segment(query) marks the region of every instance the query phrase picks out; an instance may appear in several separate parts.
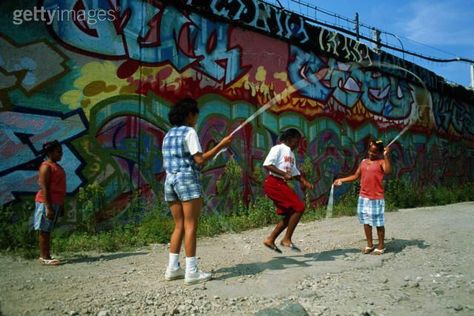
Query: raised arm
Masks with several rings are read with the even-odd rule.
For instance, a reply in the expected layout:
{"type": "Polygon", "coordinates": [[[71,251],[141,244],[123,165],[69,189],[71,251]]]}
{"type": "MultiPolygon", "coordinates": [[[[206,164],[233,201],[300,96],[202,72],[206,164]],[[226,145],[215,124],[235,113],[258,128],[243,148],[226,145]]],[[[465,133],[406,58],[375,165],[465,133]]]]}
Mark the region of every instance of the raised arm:
{"type": "Polygon", "coordinates": [[[205,164],[208,160],[212,159],[219,151],[226,147],[230,145],[233,136],[231,135],[227,135],[229,136],[224,137],[218,144],[211,149],[204,153],[200,153],[200,152],[193,155],[193,158],[196,163],[201,166],[205,164]]]}
{"type": "Polygon", "coordinates": [[[391,166],[391,162],[389,156],[389,147],[385,147],[383,155],[384,155],[384,159],[382,164],[382,168],[384,172],[386,175],[390,174],[392,170],[391,166]]]}

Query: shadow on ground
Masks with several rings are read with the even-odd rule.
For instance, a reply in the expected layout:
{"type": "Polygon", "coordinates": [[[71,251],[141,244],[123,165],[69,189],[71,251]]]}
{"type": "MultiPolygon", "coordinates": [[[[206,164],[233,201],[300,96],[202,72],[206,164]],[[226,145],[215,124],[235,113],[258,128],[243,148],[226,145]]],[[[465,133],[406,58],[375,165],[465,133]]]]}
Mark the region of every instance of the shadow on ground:
{"type": "MultiPolygon", "coordinates": [[[[345,248],[343,249],[337,249],[314,253],[301,254],[295,253],[291,255],[281,255],[270,260],[270,261],[258,263],[250,263],[238,264],[234,266],[221,268],[214,271],[216,275],[215,279],[220,280],[249,275],[254,275],[267,270],[281,270],[293,267],[307,267],[311,266],[311,262],[334,261],[337,259],[342,259],[361,252],[360,248],[345,248]]],[[[424,250],[430,246],[423,240],[416,239],[412,240],[393,239],[385,242],[386,253],[399,253],[408,247],[417,247],[424,250]]]]}
{"type": "Polygon", "coordinates": [[[307,267],[311,266],[311,262],[318,261],[334,261],[338,257],[347,257],[349,254],[358,253],[359,249],[350,248],[345,249],[338,249],[316,253],[299,254],[295,252],[293,255],[282,255],[274,258],[267,262],[238,264],[234,266],[222,268],[214,271],[216,275],[215,279],[219,280],[248,275],[254,275],[267,270],[281,270],[293,267],[307,267]]]}
{"type": "Polygon", "coordinates": [[[346,257],[351,254],[359,253],[360,251],[359,249],[355,248],[347,248],[345,249],[337,249],[315,253],[310,253],[303,255],[303,257],[312,259],[310,260],[313,261],[333,261],[337,259],[337,257],[346,257]]]}
{"type": "Polygon", "coordinates": [[[430,247],[430,245],[426,244],[424,240],[417,239],[409,240],[397,239],[393,239],[385,242],[385,246],[386,252],[397,253],[398,253],[402,252],[405,248],[414,246],[423,249],[430,247]]]}
{"type": "Polygon", "coordinates": [[[62,260],[63,264],[68,264],[87,263],[99,261],[106,261],[118,259],[127,257],[136,256],[146,255],[149,253],[147,252],[126,252],[124,253],[116,253],[104,255],[92,256],[83,255],[69,258],[66,258],[62,260]]]}

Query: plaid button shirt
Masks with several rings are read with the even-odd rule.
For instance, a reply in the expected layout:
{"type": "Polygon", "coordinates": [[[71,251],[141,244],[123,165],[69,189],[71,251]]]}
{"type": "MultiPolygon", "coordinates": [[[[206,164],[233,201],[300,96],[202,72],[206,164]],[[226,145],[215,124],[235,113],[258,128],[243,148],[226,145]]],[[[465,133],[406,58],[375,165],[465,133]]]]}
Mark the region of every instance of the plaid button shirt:
{"type": "Polygon", "coordinates": [[[163,164],[164,168],[167,173],[190,172],[194,173],[199,171],[198,167],[190,153],[186,151],[185,138],[191,128],[187,126],[172,127],[165,136],[163,142],[162,148],[163,160],[163,164]]]}

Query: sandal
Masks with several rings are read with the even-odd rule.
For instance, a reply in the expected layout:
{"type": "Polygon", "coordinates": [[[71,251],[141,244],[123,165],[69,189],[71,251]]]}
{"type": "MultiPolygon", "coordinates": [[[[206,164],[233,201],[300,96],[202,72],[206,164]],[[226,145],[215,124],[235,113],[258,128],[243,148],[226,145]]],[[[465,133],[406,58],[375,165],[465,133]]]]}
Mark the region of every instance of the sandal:
{"type": "Polygon", "coordinates": [[[364,254],[368,254],[372,252],[373,250],[374,252],[375,247],[370,247],[366,246],[363,250],[362,248],[362,253],[364,254]]]}
{"type": "Polygon", "coordinates": [[[375,249],[372,253],[374,255],[382,255],[384,253],[385,249],[386,248],[381,249],[377,249],[379,248],[375,249]]]}
{"type": "Polygon", "coordinates": [[[41,257],[39,257],[39,260],[41,264],[46,265],[59,265],[62,263],[57,259],[45,259],[41,257]]]}
{"type": "Polygon", "coordinates": [[[264,242],[263,244],[268,248],[276,252],[281,254],[283,252],[274,244],[268,244],[264,242]]]}
{"type": "Polygon", "coordinates": [[[296,244],[291,243],[288,245],[286,245],[281,242],[280,244],[283,248],[284,247],[288,248],[296,252],[301,252],[301,249],[295,245],[296,244]]]}

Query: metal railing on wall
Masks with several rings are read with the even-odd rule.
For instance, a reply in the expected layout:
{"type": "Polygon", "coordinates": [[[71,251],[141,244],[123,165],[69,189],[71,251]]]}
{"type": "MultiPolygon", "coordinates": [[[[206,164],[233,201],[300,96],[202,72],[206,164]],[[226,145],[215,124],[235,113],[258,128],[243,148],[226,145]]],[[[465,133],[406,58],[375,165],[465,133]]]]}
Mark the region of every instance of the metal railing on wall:
{"type": "MultiPolygon", "coordinates": [[[[353,19],[330,11],[322,8],[313,3],[313,1],[297,0],[259,0],[269,4],[276,5],[282,9],[290,11],[302,16],[309,22],[343,33],[361,42],[368,43],[374,51],[381,51],[383,48],[401,53],[405,60],[405,54],[425,60],[438,63],[461,62],[474,63],[473,59],[466,58],[457,56],[454,54],[431,47],[429,48],[454,56],[451,58],[441,58],[421,53],[406,49],[401,37],[393,33],[361,22],[358,12],[353,19]]],[[[403,40],[415,42],[421,45],[428,46],[418,42],[405,38],[403,40]]]]}

